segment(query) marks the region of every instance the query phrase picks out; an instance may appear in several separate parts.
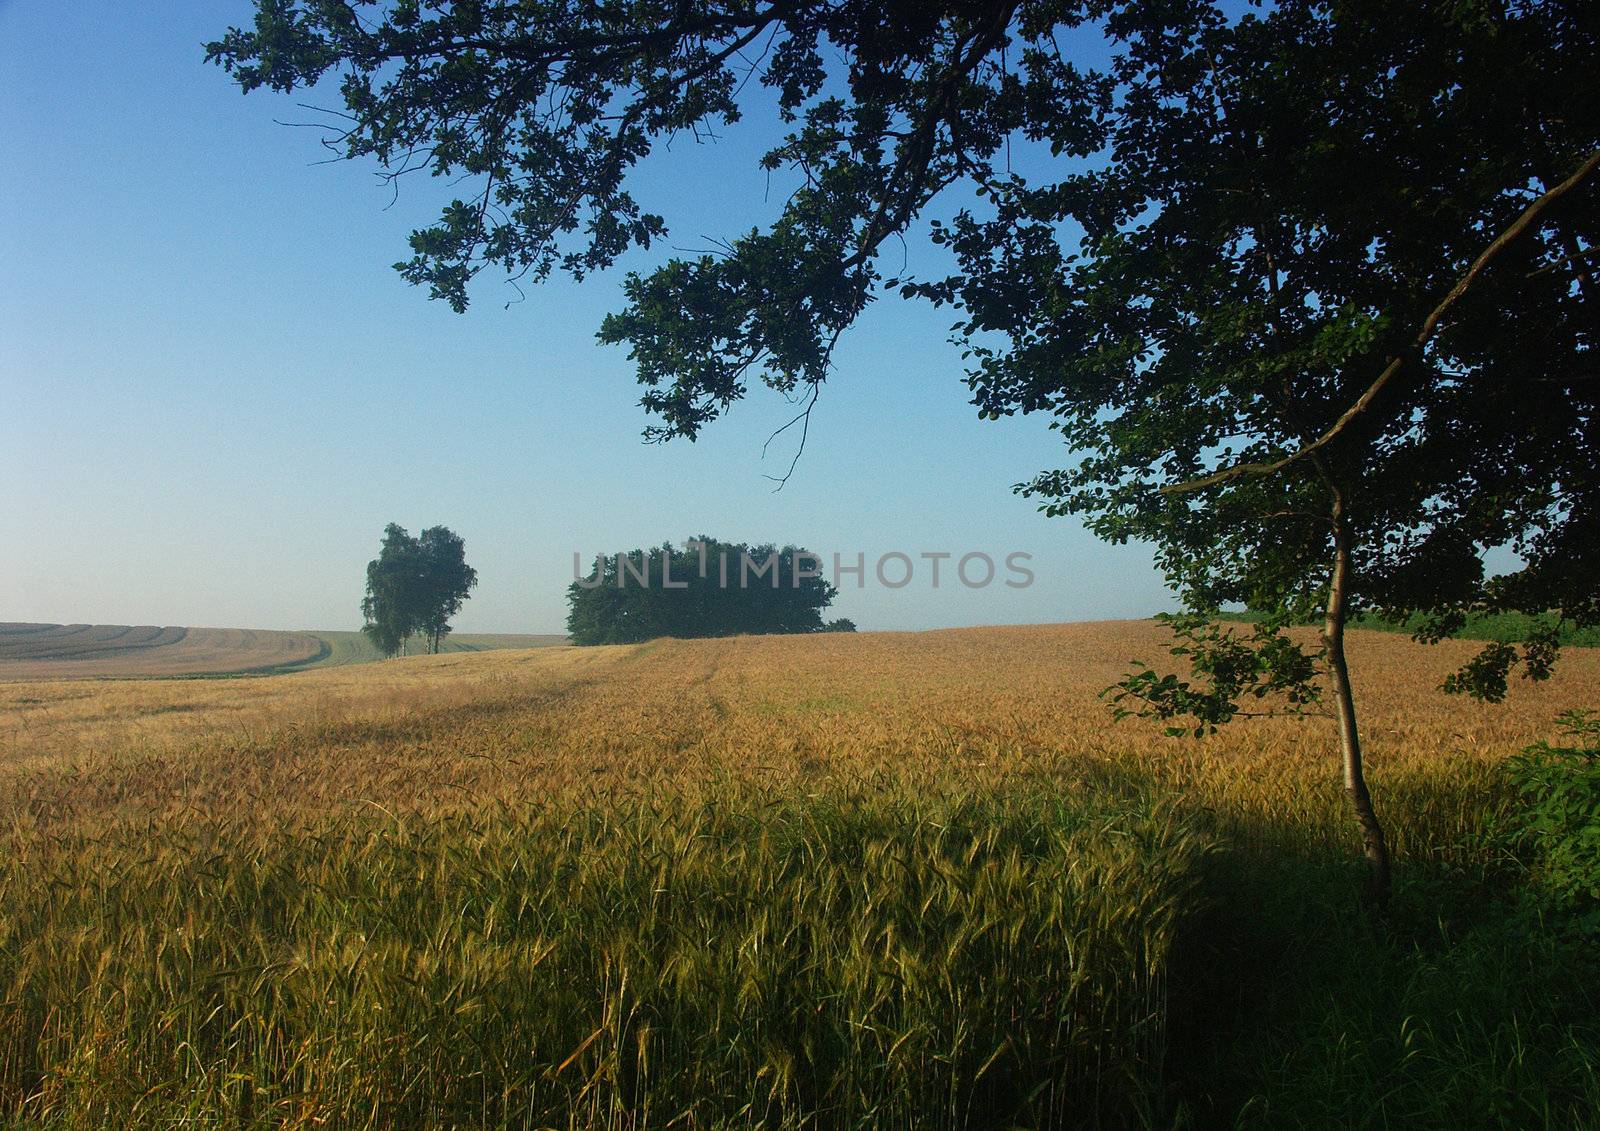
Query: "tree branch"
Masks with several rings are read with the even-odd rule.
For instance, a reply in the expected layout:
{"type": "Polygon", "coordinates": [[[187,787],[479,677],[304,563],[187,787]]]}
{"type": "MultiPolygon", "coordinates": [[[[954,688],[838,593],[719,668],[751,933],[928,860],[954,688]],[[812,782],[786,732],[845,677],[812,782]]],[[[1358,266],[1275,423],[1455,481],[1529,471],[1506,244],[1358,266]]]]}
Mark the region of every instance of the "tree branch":
{"type": "MultiPolygon", "coordinates": [[[[1600,167],[1600,150],[1589,156],[1569,178],[1548,190],[1529,205],[1477,258],[1462,277],[1428,316],[1412,343],[1410,354],[1420,350],[1432,336],[1443,317],[1469,288],[1483,270],[1509,245],[1531,228],[1552,203],[1579,185],[1600,167]]],[[[1289,455],[1275,461],[1238,464],[1201,478],[1160,487],[1161,494],[1179,494],[1209,488],[1246,475],[1261,476],[1275,473],[1320,450],[1341,434],[1354,419],[1366,410],[1400,370],[1408,354],[1401,354],[1391,359],[1377,378],[1331,427],[1315,440],[1289,455]]]]}
{"type": "Polygon", "coordinates": [[[762,458],[764,459],[769,446],[781,434],[796,424],[801,424],[800,440],[787,471],[780,477],[767,475],[763,476],[775,483],[774,493],[782,490],[792,476],[805,449],[809,433],[810,420],[820,392],[820,382],[812,382],[810,396],[803,411],[773,432],[762,446],[762,458]]]}
{"type": "Polygon", "coordinates": [[[1005,37],[1017,4],[1007,3],[1002,5],[987,24],[977,27],[969,38],[958,47],[947,70],[938,79],[927,101],[925,113],[907,134],[896,161],[885,182],[887,190],[906,177],[910,182],[899,192],[885,191],[875,211],[863,229],[856,249],[841,265],[846,271],[867,261],[888,236],[904,228],[921,204],[927,177],[935,155],[938,127],[952,109],[951,103],[962,83],[1005,37]],[[891,207],[891,201],[898,201],[898,207],[891,207]]]}

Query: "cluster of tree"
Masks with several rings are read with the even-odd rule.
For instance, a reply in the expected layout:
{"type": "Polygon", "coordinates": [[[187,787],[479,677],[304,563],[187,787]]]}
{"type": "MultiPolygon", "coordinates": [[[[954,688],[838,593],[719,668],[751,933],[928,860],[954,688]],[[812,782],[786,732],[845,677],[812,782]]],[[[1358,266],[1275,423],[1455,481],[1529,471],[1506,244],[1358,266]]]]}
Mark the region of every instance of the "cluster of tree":
{"type": "Polygon", "coordinates": [[[590,575],[574,581],[569,588],[568,635],[578,645],[629,643],[665,636],[685,638],[735,635],[854,631],[854,623],[844,619],[824,623],[821,613],[836,597],[838,590],[821,576],[821,557],[798,547],[722,542],[703,536],[677,548],[670,544],[598,558],[590,575]]]}
{"type": "MultiPolygon", "coordinates": [[[[257,20],[207,48],[244,88],[290,91],[340,73],[344,113],[328,147],[348,159],[374,158],[393,178],[420,164],[445,177],[477,176],[477,189],[412,238],[402,275],[461,310],[475,274],[492,264],[519,278],[604,269],[632,248],[665,245],[666,220],[640,208],[627,176],[668,138],[722,134],[766,98],[784,124],[762,165],[792,183],[770,225],[626,279],[627,306],[602,324],[601,339],[630,347],[657,438],[693,437],[759,382],[814,405],[841,333],[886,291],[953,308],[979,417],[1044,413],[1069,446],[1062,464],[1019,488],[1111,541],[1145,540],[1198,618],[1237,601],[1269,618],[1243,654],[1181,621],[1201,681],[1132,677],[1123,687],[1140,711],[1225,723],[1246,695],[1330,681],[1346,788],[1380,899],[1388,886],[1388,851],[1365,781],[1343,641],[1346,620],[1366,610],[1423,618],[1427,640],[1458,632],[1470,612],[1554,610],[1576,625],[1600,624],[1600,275],[1600,99],[1594,97],[1600,11],[1590,0],[1232,4],[1217,0],[989,0],[886,5],[869,0],[497,1],[419,7],[257,0],[257,20]],[[901,237],[921,221],[951,256],[945,277],[907,278],[901,237]],[[1323,622],[1321,650],[1306,663],[1276,629],[1313,614],[1323,622]],[[1502,546],[1516,564],[1497,575],[1485,568],[1485,549],[1502,546]]],[[[1547,674],[1556,641],[1491,646],[1449,686],[1493,699],[1514,662],[1535,679],[1547,674]]]]}
{"type": "Polygon", "coordinates": [[[364,619],[363,632],[386,657],[402,652],[412,636],[422,635],[430,652],[437,653],[442,640],[451,630],[449,620],[457,613],[477,583],[477,571],[465,563],[463,539],[445,526],[430,527],[416,537],[392,522],[386,527],[379,556],[366,566],[366,594],[361,607],[364,619]]]}

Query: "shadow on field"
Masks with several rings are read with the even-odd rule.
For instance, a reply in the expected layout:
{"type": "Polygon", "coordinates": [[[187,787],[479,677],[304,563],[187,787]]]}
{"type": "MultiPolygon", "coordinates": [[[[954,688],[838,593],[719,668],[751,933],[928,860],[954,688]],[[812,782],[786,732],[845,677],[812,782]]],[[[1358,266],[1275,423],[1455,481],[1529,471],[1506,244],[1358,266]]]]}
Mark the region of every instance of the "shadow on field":
{"type": "Polygon", "coordinates": [[[1595,1127],[1600,1111],[1600,971],[1592,946],[1546,922],[1503,883],[1447,863],[1411,861],[1401,868],[1392,907],[1383,917],[1361,904],[1362,866],[1285,849],[1276,855],[1225,848],[1206,860],[1200,907],[1180,927],[1170,972],[1167,1077],[1171,1125],[1203,1127],[1595,1127]]]}

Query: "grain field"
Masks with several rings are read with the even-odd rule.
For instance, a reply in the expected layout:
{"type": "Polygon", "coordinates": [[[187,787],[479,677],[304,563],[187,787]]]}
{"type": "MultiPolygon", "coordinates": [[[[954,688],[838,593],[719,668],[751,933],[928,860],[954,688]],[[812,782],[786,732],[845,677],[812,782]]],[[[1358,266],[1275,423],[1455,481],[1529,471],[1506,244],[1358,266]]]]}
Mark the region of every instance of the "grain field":
{"type": "Polygon", "coordinates": [[[1493,951],[1499,970],[1527,968],[1516,1002],[1468,1000],[1460,940],[1496,864],[1473,837],[1506,802],[1495,775],[1505,755],[1552,732],[1557,713],[1594,704],[1600,653],[1577,648],[1547,684],[1518,684],[1498,708],[1444,697],[1434,689],[1475,647],[1357,631],[1350,640],[1378,807],[1389,823],[1402,879],[1394,920],[1377,934],[1351,914],[1360,866],[1339,789],[1331,721],[1254,718],[1204,740],[1173,741],[1142,721],[1112,725],[1098,693],[1137,658],[1163,655],[1164,631],[1147,621],[915,633],[743,638],[445,655],[229,681],[29,682],[0,685],[0,1109],[26,1126],[1006,1127],[1251,1122],[1261,1125],[1432,1125],[1491,1102],[1521,1125],[1571,1125],[1600,1095],[1583,972],[1544,951],[1493,951]]]}

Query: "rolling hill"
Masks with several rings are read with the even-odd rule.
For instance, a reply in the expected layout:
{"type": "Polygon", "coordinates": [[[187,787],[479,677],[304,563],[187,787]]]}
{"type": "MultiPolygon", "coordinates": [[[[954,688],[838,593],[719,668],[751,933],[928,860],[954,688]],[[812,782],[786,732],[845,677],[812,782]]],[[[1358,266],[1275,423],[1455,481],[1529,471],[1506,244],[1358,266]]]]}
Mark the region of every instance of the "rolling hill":
{"type": "MultiPolygon", "coordinates": [[[[29,680],[222,676],[272,673],[377,660],[383,658],[358,631],[319,632],[180,627],[0,622],[0,680],[29,680]]],[[[446,638],[443,652],[470,652],[563,644],[566,638],[558,635],[466,634],[446,638]]]]}

